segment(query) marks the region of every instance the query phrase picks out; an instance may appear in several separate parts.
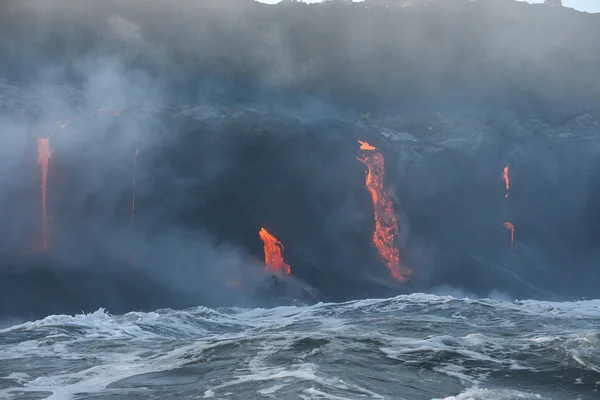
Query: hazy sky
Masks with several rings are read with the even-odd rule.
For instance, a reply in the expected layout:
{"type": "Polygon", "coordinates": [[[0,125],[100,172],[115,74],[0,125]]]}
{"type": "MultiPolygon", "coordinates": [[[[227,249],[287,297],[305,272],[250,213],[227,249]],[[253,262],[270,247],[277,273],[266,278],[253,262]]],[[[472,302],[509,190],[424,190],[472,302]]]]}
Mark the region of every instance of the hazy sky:
{"type": "MultiPolygon", "coordinates": [[[[590,12],[600,12],[600,0],[563,0],[564,6],[574,8],[578,10],[590,12]]],[[[258,0],[259,2],[274,4],[279,2],[281,0],[258,0]]],[[[528,2],[533,3],[543,3],[545,0],[527,0],[528,2]]],[[[308,3],[317,2],[322,0],[302,0],[308,3]]]]}

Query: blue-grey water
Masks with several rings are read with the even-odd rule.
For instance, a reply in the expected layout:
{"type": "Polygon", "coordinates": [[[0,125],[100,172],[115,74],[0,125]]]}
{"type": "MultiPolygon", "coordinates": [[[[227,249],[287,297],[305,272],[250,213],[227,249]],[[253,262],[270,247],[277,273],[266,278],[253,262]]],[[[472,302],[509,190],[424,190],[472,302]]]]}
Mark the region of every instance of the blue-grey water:
{"type": "Polygon", "coordinates": [[[506,302],[490,300],[472,300],[421,294],[414,294],[395,298],[267,309],[210,309],[202,307],[185,310],[159,310],[155,312],[111,315],[103,310],[90,314],[73,316],[55,315],[34,322],[18,323],[4,321],[0,334],[0,399],[381,399],[453,399],[472,400],[553,399],[589,400],[600,399],[600,300],[557,303],[533,301],[506,302]]]}

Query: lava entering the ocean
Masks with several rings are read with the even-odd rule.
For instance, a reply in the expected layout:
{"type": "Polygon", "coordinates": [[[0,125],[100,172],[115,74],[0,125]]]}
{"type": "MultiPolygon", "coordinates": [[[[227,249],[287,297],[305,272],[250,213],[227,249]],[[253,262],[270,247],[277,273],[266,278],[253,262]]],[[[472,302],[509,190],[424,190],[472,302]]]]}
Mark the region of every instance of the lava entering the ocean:
{"type": "Polygon", "coordinates": [[[284,262],[282,253],[283,253],[284,248],[283,244],[279,241],[265,229],[261,228],[259,235],[264,244],[265,260],[265,271],[278,275],[284,273],[288,275],[291,273],[291,269],[289,265],[284,262]]]}
{"type": "Polygon", "coordinates": [[[509,230],[511,235],[510,240],[511,253],[512,251],[514,256],[515,255],[514,250],[514,233],[515,229],[513,224],[509,222],[505,222],[503,225],[505,228],[509,230]]]}
{"type": "Polygon", "coordinates": [[[38,156],[38,161],[41,167],[41,194],[42,216],[42,252],[48,252],[48,229],[47,206],[46,202],[47,196],[47,179],[49,164],[49,160],[51,155],[50,140],[49,138],[38,138],[37,144],[38,156]]]}
{"type": "Polygon", "coordinates": [[[505,183],[506,191],[505,198],[509,198],[510,186],[509,172],[509,168],[508,164],[503,168],[502,179],[503,179],[505,183]]]}
{"type": "Polygon", "coordinates": [[[399,251],[395,244],[396,237],[398,234],[398,224],[393,205],[384,188],[385,165],[383,156],[377,149],[366,142],[359,141],[360,148],[364,153],[357,159],[368,167],[365,185],[371,196],[374,209],[375,228],[373,236],[373,240],[374,244],[394,279],[401,281],[406,281],[412,273],[411,269],[401,268],[399,251]]]}

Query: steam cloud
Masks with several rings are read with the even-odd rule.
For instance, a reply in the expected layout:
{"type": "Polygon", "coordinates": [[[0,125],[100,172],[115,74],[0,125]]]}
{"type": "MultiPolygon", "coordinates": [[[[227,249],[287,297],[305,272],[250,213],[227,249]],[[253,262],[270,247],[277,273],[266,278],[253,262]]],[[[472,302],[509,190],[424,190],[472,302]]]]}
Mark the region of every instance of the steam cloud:
{"type": "Polygon", "coordinates": [[[99,1],[29,0],[4,2],[0,7],[0,133],[0,247],[5,286],[1,302],[22,305],[0,307],[2,315],[79,310],[109,300],[114,311],[169,306],[255,304],[255,287],[265,278],[263,246],[256,233],[263,226],[286,245],[286,262],[293,266],[292,274],[317,289],[324,300],[391,295],[412,290],[450,291],[474,296],[537,297],[594,296],[600,283],[597,245],[600,235],[598,167],[598,116],[592,108],[600,99],[595,37],[600,37],[599,17],[562,9],[498,1],[443,1],[420,7],[398,7],[397,2],[368,0],[364,3],[308,5],[287,1],[273,7],[249,0],[187,1],[99,1]],[[394,283],[371,244],[373,207],[364,186],[364,167],[355,161],[357,140],[368,140],[385,154],[388,195],[403,211],[397,218],[403,229],[398,245],[415,275],[411,286],[394,283]],[[32,250],[41,232],[40,177],[35,140],[54,131],[48,180],[49,252],[42,255],[32,250]],[[520,230],[514,257],[507,247],[503,223],[509,219],[520,230]],[[498,173],[510,163],[510,197],[498,173]],[[135,229],[131,226],[132,179],[137,193],[135,229]],[[117,116],[98,112],[99,108],[124,110],[117,116]],[[61,130],[56,121],[73,120],[61,130]],[[137,169],[131,164],[138,148],[137,169]],[[136,267],[129,265],[134,248],[136,267]],[[64,298],[47,301],[60,292],[64,298]]]}

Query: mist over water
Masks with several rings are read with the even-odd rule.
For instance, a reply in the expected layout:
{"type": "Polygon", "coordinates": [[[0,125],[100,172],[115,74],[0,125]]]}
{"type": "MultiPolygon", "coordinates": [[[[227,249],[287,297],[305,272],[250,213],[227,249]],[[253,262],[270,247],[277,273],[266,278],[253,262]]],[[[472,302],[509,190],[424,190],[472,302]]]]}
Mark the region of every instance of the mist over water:
{"type": "Polygon", "coordinates": [[[497,1],[431,2],[428,6],[400,7],[397,2],[366,1],[360,4],[296,4],[288,0],[274,7],[244,0],[200,1],[25,1],[7,1],[1,6],[0,167],[0,247],[3,273],[0,316],[34,319],[56,313],[92,312],[103,306],[111,313],[195,306],[246,306],[287,304],[307,288],[322,301],[342,301],[420,292],[504,299],[527,298],[554,300],[596,298],[600,281],[598,243],[600,239],[599,122],[600,77],[595,42],[599,17],[565,9],[497,1]],[[366,167],[357,160],[360,139],[376,147],[385,159],[385,189],[400,223],[397,244],[402,265],[414,271],[408,284],[395,281],[372,243],[374,224],[373,205],[365,184],[366,167]],[[263,226],[284,245],[283,259],[291,266],[290,288],[275,296],[256,291],[267,277],[259,231],[263,226]],[[42,215],[37,140],[52,134],[47,185],[48,251],[42,251],[42,215]],[[508,199],[501,174],[509,164],[512,184],[508,199]],[[132,183],[135,178],[135,225],[132,221],[132,183]],[[514,225],[514,246],[506,227],[507,221],[514,225]]]}

